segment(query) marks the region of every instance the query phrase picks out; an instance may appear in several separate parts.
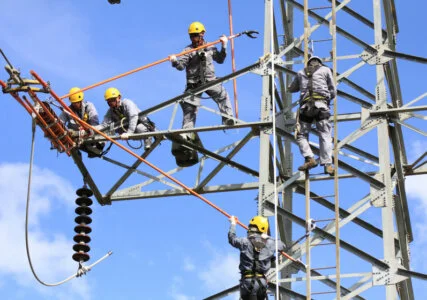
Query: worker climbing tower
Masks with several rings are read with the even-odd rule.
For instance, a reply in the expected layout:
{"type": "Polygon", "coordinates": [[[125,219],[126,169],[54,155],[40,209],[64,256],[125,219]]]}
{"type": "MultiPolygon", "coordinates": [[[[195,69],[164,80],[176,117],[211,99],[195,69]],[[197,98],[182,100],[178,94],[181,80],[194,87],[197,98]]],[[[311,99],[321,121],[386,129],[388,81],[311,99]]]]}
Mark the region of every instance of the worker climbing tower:
{"type": "MultiPolygon", "coordinates": [[[[161,112],[171,113],[167,125],[156,123],[156,131],[129,135],[130,141],[156,138],[150,148],[137,153],[117,141],[111,132],[126,125],[126,121],[114,124],[102,132],[79,119],[62,101],[71,95],[59,96],[41,74],[31,71],[32,79],[26,79],[8,62],[6,69],[10,77],[6,82],[1,81],[3,92],[11,94],[35,120],[55,149],[73,158],[86,186],[78,191],[74,260],[80,263],[88,261],[91,203],[92,192],[99,205],[112,205],[119,201],[191,195],[201,200],[228,218],[232,216],[208,199],[211,193],[234,194],[252,190],[257,203],[249,203],[258,214],[269,217],[274,234],[291,247],[268,276],[270,284],[269,292],[279,299],[309,299],[321,297],[341,299],[365,299],[363,293],[375,286],[384,288],[384,299],[414,299],[412,278],[427,279],[425,275],[411,270],[409,244],[414,241],[405,189],[405,177],[426,174],[425,153],[413,161],[409,161],[406,152],[405,135],[408,129],[425,136],[426,132],[407,122],[411,118],[426,119],[415,112],[427,110],[426,106],[414,105],[427,96],[420,86],[420,96],[412,100],[403,99],[396,60],[405,60],[417,64],[427,64],[427,59],[396,51],[396,37],[399,30],[394,0],[372,0],[365,16],[350,7],[350,0],[264,0],[263,51],[253,63],[236,70],[233,63],[233,72],[143,110],[139,116],[151,116],[161,112]],[[301,173],[295,167],[304,159],[296,152],[294,131],[297,124],[296,112],[300,103],[287,89],[299,69],[306,65],[310,55],[319,56],[332,71],[338,90],[336,99],[332,99],[333,111],[330,121],[334,128],[334,176],[321,173],[320,168],[301,173]],[[244,113],[236,114],[229,124],[180,129],[174,127],[178,106],[218,84],[237,80],[248,74],[255,74],[262,82],[261,97],[255,99],[259,113],[256,119],[246,119],[244,113]],[[81,144],[108,141],[132,155],[135,161],[128,164],[108,155],[108,150],[102,154],[102,160],[123,169],[112,185],[104,191],[79,151],[81,144]],[[39,100],[40,94],[46,94],[86,130],[94,133],[77,143],[56,116],[48,102],[39,100]],[[171,150],[170,160],[173,170],[162,170],[157,163],[167,161],[165,157],[158,161],[151,160],[163,144],[171,150]],[[351,29],[340,26],[340,19],[356,23],[362,35],[357,37],[351,29]],[[225,170],[233,170],[232,182],[224,182],[222,175],[225,170]],[[138,175],[145,180],[137,184],[127,184],[132,175],[138,175]],[[227,136],[228,145],[219,136],[228,130],[236,130],[236,134],[227,136]],[[374,248],[364,242],[372,238],[381,240],[374,248]],[[28,93],[33,103],[22,97],[19,93],[28,93]],[[368,221],[361,216],[369,213],[371,217],[368,221]],[[241,153],[251,151],[250,159],[241,153]],[[184,171],[187,177],[179,177],[184,171]]],[[[80,90],[84,91],[164,62],[169,62],[168,57],[80,90]]],[[[205,299],[220,299],[239,290],[237,284],[205,299]]],[[[234,35],[231,29],[229,40],[243,36],[254,38],[256,31],[245,31],[234,35]]],[[[218,118],[228,117],[202,104],[199,109],[218,118]]],[[[311,138],[312,151],[318,155],[321,147],[311,138]]],[[[311,135],[316,137],[320,133],[313,129],[311,135]]],[[[219,39],[207,45],[219,44],[219,39]]],[[[112,5],[121,1],[109,1],[112,5]]]]}

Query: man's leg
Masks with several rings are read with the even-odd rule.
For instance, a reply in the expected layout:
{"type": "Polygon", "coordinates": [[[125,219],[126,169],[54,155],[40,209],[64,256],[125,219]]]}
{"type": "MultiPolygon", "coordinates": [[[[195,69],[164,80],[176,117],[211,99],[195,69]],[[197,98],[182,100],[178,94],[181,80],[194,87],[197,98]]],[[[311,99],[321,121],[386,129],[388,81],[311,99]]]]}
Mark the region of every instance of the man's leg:
{"type": "MultiPolygon", "coordinates": [[[[139,123],[136,128],[135,131],[135,133],[143,133],[148,132],[150,131],[147,126],[146,127],[143,123],[139,123]]],[[[152,140],[151,137],[148,137],[144,139],[144,149],[146,150],[150,149],[152,144],[152,140]]]]}
{"type": "Polygon", "coordinates": [[[257,300],[257,290],[254,285],[257,285],[255,280],[252,278],[245,278],[247,279],[242,279],[240,285],[240,296],[242,300],[257,300]]]}
{"type": "MultiPolygon", "coordinates": [[[[233,117],[233,113],[231,104],[229,96],[222,84],[218,84],[205,92],[216,102],[221,113],[233,117]]],[[[222,123],[225,125],[233,125],[234,121],[225,117],[222,118],[222,123]]]]}
{"type": "Polygon", "coordinates": [[[191,104],[185,102],[181,102],[180,104],[183,112],[183,117],[182,128],[185,129],[194,128],[196,120],[197,110],[197,106],[195,106],[191,104]]]}
{"type": "Polygon", "coordinates": [[[316,127],[319,134],[319,138],[320,154],[319,156],[321,165],[324,165],[324,172],[332,176],[334,175],[334,169],[332,166],[332,135],[331,137],[332,128],[331,124],[327,118],[322,120],[316,121],[316,127]]]}
{"type": "Polygon", "coordinates": [[[303,171],[304,171],[308,170],[317,166],[317,162],[314,158],[314,155],[309,144],[308,139],[311,126],[311,123],[305,122],[310,120],[306,116],[305,118],[300,115],[300,121],[299,119],[300,128],[299,132],[297,134],[297,138],[296,140],[300,150],[301,155],[305,158],[305,160],[304,164],[299,167],[298,170],[303,171]],[[306,120],[304,121],[302,119],[306,120]]]}

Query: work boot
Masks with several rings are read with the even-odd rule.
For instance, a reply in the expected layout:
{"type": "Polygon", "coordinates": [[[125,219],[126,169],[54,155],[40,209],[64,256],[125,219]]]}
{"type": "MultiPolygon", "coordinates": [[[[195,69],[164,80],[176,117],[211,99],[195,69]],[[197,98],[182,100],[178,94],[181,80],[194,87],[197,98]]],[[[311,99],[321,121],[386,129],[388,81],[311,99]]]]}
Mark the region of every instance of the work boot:
{"type": "Polygon", "coordinates": [[[330,176],[334,176],[335,170],[333,166],[331,165],[333,164],[325,164],[324,168],[324,172],[325,174],[329,174],[330,176]]]}
{"type": "Polygon", "coordinates": [[[147,138],[145,139],[144,140],[144,148],[145,150],[149,150],[151,148],[152,144],[152,140],[151,138],[147,138]]]}
{"type": "Polygon", "coordinates": [[[315,157],[306,157],[305,159],[305,163],[298,168],[299,171],[306,171],[315,167],[318,165],[317,161],[313,158],[315,157]]]}

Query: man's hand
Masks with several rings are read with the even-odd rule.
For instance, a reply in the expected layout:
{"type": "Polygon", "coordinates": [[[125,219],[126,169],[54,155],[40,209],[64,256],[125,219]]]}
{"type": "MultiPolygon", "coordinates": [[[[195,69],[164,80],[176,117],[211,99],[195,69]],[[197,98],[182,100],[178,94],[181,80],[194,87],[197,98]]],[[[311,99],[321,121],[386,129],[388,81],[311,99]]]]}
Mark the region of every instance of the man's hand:
{"type": "Polygon", "coordinates": [[[128,140],[129,139],[129,135],[126,131],[124,134],[123,132],[120,136],[121,139],[124,140],[128,140]]]}
{"type": "Polygon", "coordinates": [[[173,63],[177,62],[177,57],[175,55],[171,55],[169,56],[169,60],[172,64],[173,63]]]}
{"type": "Polygon", "coordinates": [[[236,225],[237,219],[235,216],[231,216],[229,219],[229,220],[231,224],[232,225],[236,225]]]}
{"type": "Polygon", "coordinates": [[[222,44],[222,46],[224,49],[227,48],[228,40],[227,36],[223,35],[220,37],[220,40],[222,44]]]}
{"type": "Polygon", "coordinates": [[[80,129],[79,132],[79,137],[82,138],[83,138],[88,136],[88,134],[85,129],[80,129]]]}
{"type": "Polygon", "coordinates": [[[78,137],[79,133],[80,132],[72,129],[67,129],[67,130],[71,136],[71,137],[76,138],[74,137],[78,137]]]}

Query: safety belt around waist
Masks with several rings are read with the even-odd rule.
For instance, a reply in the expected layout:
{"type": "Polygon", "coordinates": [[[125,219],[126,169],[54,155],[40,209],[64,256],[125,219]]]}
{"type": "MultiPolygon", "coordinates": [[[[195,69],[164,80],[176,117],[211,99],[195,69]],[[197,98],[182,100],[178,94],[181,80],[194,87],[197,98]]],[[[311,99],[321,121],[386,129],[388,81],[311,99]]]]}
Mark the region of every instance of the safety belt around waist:
{"type": "Polygon", "coordinates": [[[255,274],[252,270],[248,270],[244,272],[243,275],[244,278],[262,277],[264,277],[264,274],[259,273],[255,272],[255,274]]]}
{"type": "Polygon", "coordinates": [[[327,100],[326,97],[315,92],[311,92],[313,93],[310,93],[303,98],[303,102],[310,101],[324,100],[325,101],[327,100]]]}

